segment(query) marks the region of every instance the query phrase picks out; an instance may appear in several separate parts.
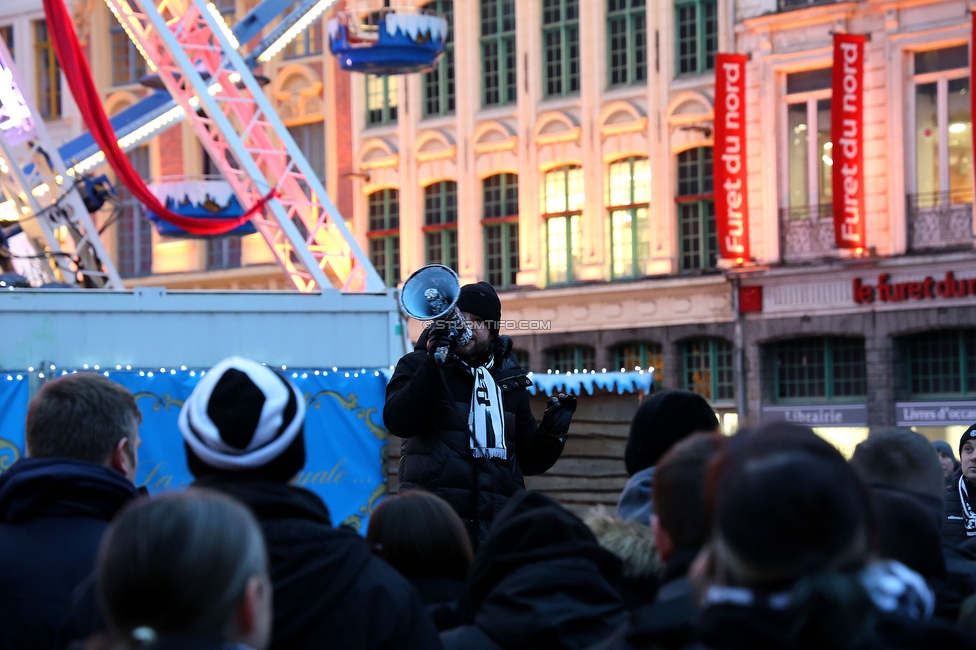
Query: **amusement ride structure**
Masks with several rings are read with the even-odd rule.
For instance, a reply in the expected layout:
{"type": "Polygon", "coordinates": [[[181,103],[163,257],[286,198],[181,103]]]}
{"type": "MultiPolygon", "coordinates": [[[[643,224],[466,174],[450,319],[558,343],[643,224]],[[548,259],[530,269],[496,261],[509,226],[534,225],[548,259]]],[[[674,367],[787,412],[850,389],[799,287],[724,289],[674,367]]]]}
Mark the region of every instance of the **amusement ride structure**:
{"type": "MultiPolygon", "coordinates": [[[[92,173],[108,161],[121,182],[159,219],[186,236],[216,237],[235,233],[248,222],[260,232],[297,291],[311,294],[332,287],[348,293],[381,293],[387,289],[270,103],[252,70],[272,58],[335,3],[328,0],[263,0],[231,28],[213,4],[200,0],[104,0],[162,88],[107,120],[63,0],[45,0],[45,10],[59,60],[90,132],[56,148],[31,102],[22,95],[11,56],[0,42],[0,224],[0,250],[9,249],[5,271],[11,271],[9,259],[30,259],[30,284],[102,289],[123,289],[122,281],[100,240],[91,214],[113,195],[107,178],[92,173]],[[178,215],[149,191],[122,154],[183,120],[189,120],[211,161],[229,185],[244,214],[215,217],[178,215]]],[[[431,68],[443,50],[449,25],[439,16],[407,7],[366,13],[339,11],[329,22],[330,48],[344,70],[395,75],[431,68]]]]}

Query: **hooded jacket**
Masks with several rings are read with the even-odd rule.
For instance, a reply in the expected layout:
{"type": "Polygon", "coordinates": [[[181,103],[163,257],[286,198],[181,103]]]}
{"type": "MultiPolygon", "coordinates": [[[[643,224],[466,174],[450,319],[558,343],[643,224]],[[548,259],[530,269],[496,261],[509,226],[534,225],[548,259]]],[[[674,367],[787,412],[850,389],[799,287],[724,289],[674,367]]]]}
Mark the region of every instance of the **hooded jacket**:
{"type": "Polygon", "coordinates": [[[110,468],[94,463],[64,458],[22,458],[0,477],[0,648],[7,650],[49,648],[56,644],[61,623],[65,616],[73,590],[93,571],[101,539],[110,521],[123,505],[137,496],[137,489],[124,475],[110,468]]]}
{"type": "Polygon", "coordinates": [[[275,481],[239,479],[222,475],[199,478],[193,485],[222,491],[247,505],[260,523],[268,551],[270,574],[273,586],[274,613],[271,650],[353,649],[357,650],[402,649],[428,650],[440,647],[434,626],[418,594],[402,576],[371,553],[366,542],[350,528],[333,528],[326,505],[311,491],[275,481]]]}
{"type": "Polygon", "coordinates": [[[402,438],[399,477],[401,489],[420,487],[445,499],[463,520],[476,548],[485,538],[490,525],[511,496],[525,488],[523,476],[543,473],[556,462],[565,445],[556,438],[566,431],[545,432],[531,413],[526,387],[532,385],[512,352],[511,338],[505,336],[496,338],[491,347],[495,362],[491,374],[502,392],[508,458],[477,459],[471,452],[468,422],[474,379],[470,371],[457,359],[442,366],[444,381],[438,367],[427,355],[427,331],[420,336],[415,351],[401,358],[387,388],[383,422],[391,433],[402,438]]]}
{"type": "Polygon", "coordinates": [[[620,572],[620,560],[602,548],[583,522],[554,501],[537,492],[526,491],[516,495],[499,515],[493,529],[476,555],[469,573],[468,584],[474,611],[473,624],[441,634],[446,649],[491,648],[575,649],[589,647],[607,636],[628,619],[621,597],[613,585],[620,572]]]}

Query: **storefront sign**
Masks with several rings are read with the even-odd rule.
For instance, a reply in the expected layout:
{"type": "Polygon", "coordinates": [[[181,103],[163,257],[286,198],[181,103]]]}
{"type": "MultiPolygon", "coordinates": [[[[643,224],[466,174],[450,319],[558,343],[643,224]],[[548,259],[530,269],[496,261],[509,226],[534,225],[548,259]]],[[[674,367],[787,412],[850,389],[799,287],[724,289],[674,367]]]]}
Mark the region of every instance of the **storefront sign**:
{"type": "Polygon", "coordinates": [[[968,426],[976,422],[976,402],[968,401],[958,401],[954,402],[896,402],[896,421],[898,426],[968,426]]]}
{"type": "Polygon", "coordinates": [[[941,298],[957,298],[971,296],[976,296],[976,278],[957,279],[952,271],[948,271],[944,278],[938,279],[930,276],[921,281],[891,283],[889,274],[880,274],[876,285],[866,284],[860,278],[853,279],[853,296],[855,303],[868,304],[876,301],[885,302],[902,302],[910,300],[921,300],[941,298]]]}
{"type": "Polygon", "coordinates": [[[762,418],[764,422],[777,421],[785,421],[813,427],[852,427],[867,426],[868,420],[867,404],[844,404],[842,405],[798,405],[794,406],[766,405],[762,406],[762,418]]]}
{"type": "Polygon", "coordinates": [[[714,156],[716,224],[721,258],[742,261],[749,258],[748,215],[746,159],[745,67],[748,56],[735,54],[716,54],[715,122],[714,156]]]}
{"type": "Polygon", "coordinates": [[[865,222],[864,199],[865,195],[863,153],[863,75],[864,43],[867,37],[863,35],[834,34],[834,58],[832,72],[831,127],[832,149],[833,212],[837,247],[843,249],[865,248],[865,222]]]}

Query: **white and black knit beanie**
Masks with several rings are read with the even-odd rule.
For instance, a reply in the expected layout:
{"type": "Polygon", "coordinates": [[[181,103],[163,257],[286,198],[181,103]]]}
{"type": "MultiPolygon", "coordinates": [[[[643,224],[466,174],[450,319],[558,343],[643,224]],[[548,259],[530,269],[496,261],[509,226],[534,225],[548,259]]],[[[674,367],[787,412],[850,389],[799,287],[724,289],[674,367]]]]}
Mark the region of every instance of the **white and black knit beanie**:
{"type": "Polygon", "coordinates": [[[220,361],[201,379],[181,409],[178,425],[184,439],[189,469],[194,476],[226,473],[273,480],[290,480],[305,465],[305,448],[303,430],[305,411],[305,400],[298,388],[280,373],[255,361],[235,356],[220,361]]]}

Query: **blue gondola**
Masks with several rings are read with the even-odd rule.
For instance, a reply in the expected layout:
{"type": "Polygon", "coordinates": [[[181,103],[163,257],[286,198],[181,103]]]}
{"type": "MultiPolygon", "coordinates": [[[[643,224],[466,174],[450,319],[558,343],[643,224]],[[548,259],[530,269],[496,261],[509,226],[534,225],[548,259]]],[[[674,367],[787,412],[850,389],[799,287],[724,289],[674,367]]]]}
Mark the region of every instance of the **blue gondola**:
{"type": "MultiPolygon", "coordinates": [[[[156,183],[150,186],[153,191],[169,210],[183,216],[204,219],[224,219],[241,217],[246,212],[225,181],[195,181],[187,179],[181,182],[170,182],[156,183]]],[[[150,211],[147,216],[153,223],[158,233],[164,237],[207,239],[217,237],[250,235],[258,232],[252,222],[248,221],[228,232],[220,235],[195,235],[165,221],[150,211]]]]}
{"type": "Polygon", "coordinates": [[[385,10],[372,14],[364,24],[351,12],[340,12],[328,22],[331,52],[338,59],[341,69],[377,75],[394,75],[421,72],[431,69],[444,51],[449,27],[446,19],[436,14],[418,12],[405,7],[385,10]]]}

